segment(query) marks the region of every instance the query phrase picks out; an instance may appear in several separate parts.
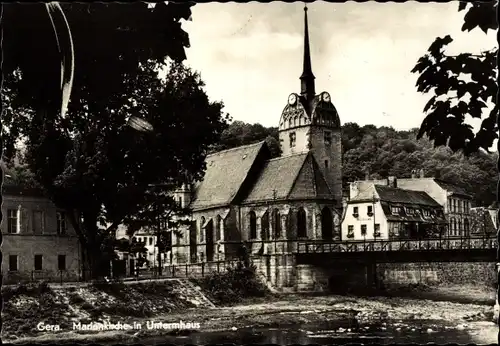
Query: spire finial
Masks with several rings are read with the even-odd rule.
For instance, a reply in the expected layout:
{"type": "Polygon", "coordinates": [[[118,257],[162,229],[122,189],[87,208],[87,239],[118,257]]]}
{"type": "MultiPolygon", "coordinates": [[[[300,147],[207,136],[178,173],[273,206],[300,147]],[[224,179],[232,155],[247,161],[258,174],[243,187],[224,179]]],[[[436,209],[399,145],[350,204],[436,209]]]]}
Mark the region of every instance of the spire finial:
{"type": "Polygon", "coordinates": [[[315,87],[314,82],[315,78],[312,72],[310,52],[309,39],[308,27],[307,12],[307,4],[305,4],[304,9],[304,47],[303,68],[303,72],[300,78],[301,80],[301,94],[307,98],[312,99],[315,95],[315,87]]]}

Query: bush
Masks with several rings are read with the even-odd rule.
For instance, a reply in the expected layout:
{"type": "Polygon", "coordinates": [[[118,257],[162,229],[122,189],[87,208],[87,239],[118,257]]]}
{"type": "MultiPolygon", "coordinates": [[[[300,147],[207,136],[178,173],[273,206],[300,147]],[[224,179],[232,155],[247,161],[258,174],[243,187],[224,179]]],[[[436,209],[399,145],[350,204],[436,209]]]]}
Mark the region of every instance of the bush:
{"type": "Polygon", "coordinates": [[[17,296],[22,295],[37,297],[45,293],[53,293],[50,287],[46,281],[41,281],[43,282],[32,284],[34,283],[26,284],[22,283],[16,286],[12,287],[2,287],[2,295],[4,302],[8,301],[13,297],[17,296]]]}
{"type": "Polygon", "coordinates": [[[124,292],[126,288],[123,282],[117,281],[114,281],[110,282],[95,282],[91,285],[96,289],[117,297],[124,297],[124,292]]]}
{"type": "Polygon", "coordinates": [[[235,268],[227,268],[226,272],[220,273],[215,272],[200,280],[196,280],[198,284],[207,291],[211,298],[220,303],[224,304],[240,302],[243,298],[252,297],[261,297],[266,295],[267,289],[257,278],[255,266],[245,267],[241,263],[235,268]]]}

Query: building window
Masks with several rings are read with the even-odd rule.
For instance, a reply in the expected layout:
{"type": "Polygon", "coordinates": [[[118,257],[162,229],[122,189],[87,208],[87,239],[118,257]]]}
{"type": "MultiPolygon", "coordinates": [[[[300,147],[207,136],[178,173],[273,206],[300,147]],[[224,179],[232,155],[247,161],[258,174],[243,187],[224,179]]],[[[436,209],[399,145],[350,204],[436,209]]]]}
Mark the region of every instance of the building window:
{"type": "Polygon", "coordinates": [[[65,270],[66,270],[66,255],[58,255],[58,270],[62,271],[65,270]]]}
{"type": "Polygon", "coordinates": [[[330,131],[325,131],[324,134],[324,141],[326,146],[330,146],[332,142],[332,135],[330,131]]]}
{"type": "Polygon", "coordinates": [[[19,233],[18,220],[18,210],[14,209],[9,209],[8,212],[8,233],[12,234],[19,233]]]}
{"type": "Polygon", "coordinates": [[[291,148],[295,147],[296,143],[296,134],[295,132],[291,132],[289,135],[290,145],[291,148]]]}
{"type": "Polygon", "coordinates": [[[367,232],[367,226],[368,225],[365,224],[361,225],[361,234],[362,236],[366,236],[367,232]]]}
{"type": "Polygon", "coordinates": [[[205,222],[205,217],[202,216],[200,220],[200,242],[203,243],[204,241],[204,229],[203,229],[205,222]]]}
{"type": "Polygon", "coordinates": [[[409,215],[414,215],[414,211],[413,208],[411,208],[407,207],[406,209],[405,207],[406,214],[409,215]]]}
{"type": "Polygon", "coordinates": [[[329,160],[326,160],[324,161],[325,169],[328,169],[329,162],[327,161],[329,160]]]}
{"type": "Polygon", "coordinates": [[[353,207],[353,216],[356,217],[359,215],[359,209],[356,205],[356,207],[353,207]]]}
{"type": "Polygon", "coordinates": [[[42,270],[43,266],[42,267],[43,257],[42,255],[35,255],[34,258],[34,270],[38,271],[42,270]]]}
{"type": "Polygon", "coordinates": [[[218,214],[216,218],[217,222],[217,227],[215,239],[216,241],[220,241],[222,239],[224,230],[224,222],[221,216],[219,215],[218,214]]]}
{"type": "Polygon", "coordinates": [[[182,208],[183,206],[182,199],[181,195],[179,198],[178,196],[178,207],[182,208]]]}
{"type": "Polygon", "coordinates": [[[464,230],[466,234],[467,235],[468,235],[469,229],[469,222],[468,218],[465,218],[464,221],[464,230]]]}
{"type": "Polygon", "coordinates": [[[458,231],[458,234],[460,234],[462,230],[462,223],[461,219],[458,219],[458,223],[457,221],[458,227],[457,226],[458,231]]]}
{"type": "Polygon", "coordinates": [[[450,221],[450,225],[451,235],[455,235],[456,233],[456,222],[455,218],[451,218],[450,221]]]}
{"type": "Polygon", "coordinates": [[[299,208],[297,212],[297,235],[299,238],[303,238],[307,237],[307,233],[306,216],[305,210],[303,208],[299,208]]]}
{"type": "Polygon", "coordinates": [[[153,245],[153,238],[151,237],[149,237],[149,244],[150,246],[153,245]]]}
{"type": "Polygon", "coordinates": [[[59,235],[63,235],[65,234],[67,229],[66,224],[65,212],[57,212],[57,234],[59,235]]]}
{"type": "Polygon", "coordinates": [[[354,236],[354,226],[352,225],[348,225],[348,230],[347,237],[349,238],[353,238],[354,236]]]}
{"type": "Polygon", "coordinates": [[[16,255],[9,255],[9,271],[14,272],[18,271],[18,256],[16,255]]]}
{"type": "Polygon", "coordinates": [[[375,224],[374,227],[374,237],[379,237],[381,235],[380,230],[380,224],[375,224]]]}
{"type": "Polygon", "coordinates": [[[278,210],[279,209],[275,209],[274,208],[272,218],[273,216],[273,227],[275,238],[276,239],[280,237],[281,237],[281,223],[280,214],[278,210]]]}
{"type": "Polygon", "coordinates": [[[43,234],[44,230],[44,215],[43,211],[33,211],[33,225],[32,223],[33,233],[36,234],[43,234]]]}
{"type": "Polygon", "coordinates": [[[400,207],[397,207],[393,206],[392,208],[391,206],[391,211],[393,215],[396,215],[400,213],[400,207]]]}
{"type": "Polygon", "coordinates": [[[368,216],[372,216],[373,214],[373,206],[367,206],[367,214],[368,216]]]}
{"type": "Polygon", "coordinates": [[[249,213],[250,231],[250,239],[256,239],[257,237],[257,228],[256,215],[254,211],[250,211],[249,213]]]}

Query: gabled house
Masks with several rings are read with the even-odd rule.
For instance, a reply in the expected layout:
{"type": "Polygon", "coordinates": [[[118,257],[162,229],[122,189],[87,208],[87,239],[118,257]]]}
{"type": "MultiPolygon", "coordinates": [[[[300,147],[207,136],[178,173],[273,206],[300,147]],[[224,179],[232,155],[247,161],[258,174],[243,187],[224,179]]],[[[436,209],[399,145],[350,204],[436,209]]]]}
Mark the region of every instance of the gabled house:
{"type": "MultiPolygon", "coordinates": [[[[424,170],[417,172],[413,172],[411,178],[397,178],[397,187],[407,190],[420,191],[426,192],[430,196],[443,207],[448,226],[447,236],[457,236],[469,234],[470,224],[470,210],[472,206],[472,196],[463,188],[454,184],[432,177],[425,177],[424,170]]],[[[367,180],[363,181],[357,181],[350,184],[350,198],[354,197],[361,191],[371,184],[382,185],[387,185],[386,180],[367,180]]]]}
{"type": "Polygon", "coordinates": [[[408,190],[397,188],[396,179],[388,179],[385,186],[377,184],[364,184],[363,189],[347,202],[347,206],[342,224],[342,240],[406,239],[416,239],[435,236],[442,236],[446,228],[446,221],[442,206],[425,192],[408,190]]]}

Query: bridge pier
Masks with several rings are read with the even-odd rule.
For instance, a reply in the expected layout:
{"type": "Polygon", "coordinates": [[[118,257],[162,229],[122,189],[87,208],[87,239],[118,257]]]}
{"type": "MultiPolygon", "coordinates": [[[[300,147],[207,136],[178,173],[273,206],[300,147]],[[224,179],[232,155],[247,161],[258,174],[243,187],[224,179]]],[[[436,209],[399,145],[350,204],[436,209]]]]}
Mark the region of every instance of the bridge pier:
{"type": "Polygon", "coordinates": [[[367,288],[377,288],[378,286],[378,282],[377,267],[376,263],[370,263],[365,265],[366,275],[366,279],[365,283],[367,288]]]}

